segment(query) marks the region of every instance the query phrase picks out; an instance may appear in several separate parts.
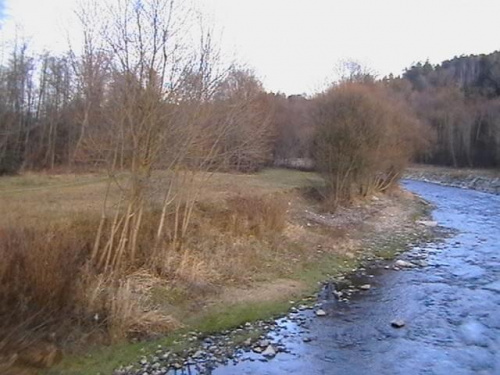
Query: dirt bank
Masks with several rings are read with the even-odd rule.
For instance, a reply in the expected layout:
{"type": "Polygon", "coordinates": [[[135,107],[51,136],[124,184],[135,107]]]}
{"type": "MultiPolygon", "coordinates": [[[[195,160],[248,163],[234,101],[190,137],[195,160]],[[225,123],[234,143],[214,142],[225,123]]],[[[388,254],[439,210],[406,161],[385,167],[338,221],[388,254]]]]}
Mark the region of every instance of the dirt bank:
{"type": "Polygon", "coordinates": [[[405,178],[413,180],[435,183],[442,185],[475,190],[500,195],[500,172],[491,170],[467,169],[456,169],[443,167],[425,166],[415,166],[408,169],[405,174],[405,178]]]}

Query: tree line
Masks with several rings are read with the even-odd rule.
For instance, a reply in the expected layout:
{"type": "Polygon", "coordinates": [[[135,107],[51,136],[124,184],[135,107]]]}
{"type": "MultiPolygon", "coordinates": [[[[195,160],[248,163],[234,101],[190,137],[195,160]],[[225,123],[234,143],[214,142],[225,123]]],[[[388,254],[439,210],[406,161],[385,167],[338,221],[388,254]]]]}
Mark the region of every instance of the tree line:
{"type": "Polygon", "coordinates": [[[488,168],[500,166],[500,51],[485,55],[473,55],[456,57],[436,65],[427,62],[417,64],[406,70],[401,78],[389,78],[388,82],[402,95],[406,97],[420,118],[428,124],[432,133],[433,141],[430,148],[420,155],[417,160],[422,162],[457,167],[484,167],[488,168]]]}
{"type": "MultiPolygon", "coordinates": [[[[0,67],[0,173],[13,173],[20,169],[52,169],[57,167],[106,166],[112,153],[114,166],[124,168],[130,163],[134,142],[118,115],[125,116],[122,109],[145,108],[141,100],[150,101],[156,95],[169,95],[163,99],[162,129],[174,132],[186,118],[179,114],[197,101],[204,104],[203,119],[197,118],[196,123],[226,123],[227,129],[217,139],[218,155],[209,164],[228,170],[253,171],[265,165],[296,159],[308,160],[312,157],[312,142],[316,128],[311,114],[319,96],[307,97],[268,93],[251,71],[234,65],[223,67],[218,65],[216,48],[209,33],[200,37],[199,45],[174,61],[174,55],[180,56],[179,47],[166,45],[172,41],[162,40],[158,31],[141,29],[138,24],[132,27],[126,17],[105,32],[93,19],[95,9],[86,9],[79,12],[85,42],[80,51],[70,50],[61,56],[48,52],[38,55],[34,54],[26,41],[16,40],[11,47],[6,63],[0,67]],[[135,44],[119,39],[120,32],[136,33],[135,44]],[[145,84],[163,92],[144,94],[145,84]],[[157,36],[152,39],[142,38],[150,32],[157,36]],[[159,62],[163,53],[166,61],[159,62]]],[[[458,167],[497,167],[500,163],[500,51],[487,55],[474,55],[457,57],[437,65],[419,63],[407,69],[401,77],[389,76],[379,80],[351,62],[343,79],[365,84],[382,84],[409,104],[412,110],[427,127],[429,146],[418,153],[414,161],[458,167]]],[[[149,13],[143,8],[141,17],[154,21],[159,14],[149,13]]],[[[168,25],[179,30],[186,25],[168,25]]]]}
{"type": "MultiPolygon", "coordinates": [[[[28,43],[17,40],[12,48],[7,64],[0,66],[0,174],[13,173],[22,170],[52,169],[59,167],[107,167],[125,169],[133,165],[139,149],[149,154],[157,152],[155,142],[161,138],[172,146],[190,145],[192,154],[185,156],[184,163],[193,163],[194,154],[200,155],[201,148],[208,147],[209,140],[216,142],[217,153],[213,153],[211,163],[225,169],[254,170],[262,163],[268,162],[270,155],[270,128],[272,113],[271,103],[260,82],[251,71],[237,66],[217,67],[212,60],[210,40],[198,51],[191,51],[184,61],[167,62],[165,57],[176,58],[157,48],[156,52],[148,57],[150,45],[128,45],[129,51],[123,52],[123,46],[106,46],[117,51],[97,47],[88,35],[81,54],[71,51],[63,55],[55,55],[48,52],[38,56],[30,51],[28,43]],[[129,62],[134,54],[141,55],[140,61],[129,62]],[[161,132],[163,137],[153,137],[153,132],[161,132]],[[204,139],[194,140],[197,131],[204,139]]],[[[168,162],[165,154],[155,162],[168,162]]],[[[164,43],[163,48],[170,48],[164,40],[149,43],[164,43]]]]}

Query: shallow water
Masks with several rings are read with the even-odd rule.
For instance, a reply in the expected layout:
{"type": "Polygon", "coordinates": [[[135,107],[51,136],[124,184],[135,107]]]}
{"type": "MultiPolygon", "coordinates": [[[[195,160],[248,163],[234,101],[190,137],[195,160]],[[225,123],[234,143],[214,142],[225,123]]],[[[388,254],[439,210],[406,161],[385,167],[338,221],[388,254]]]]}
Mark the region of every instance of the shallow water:
{"type": "Polygon", "coordinates": [[[368,279],[372,289],[358,293],[348,302],[329,301],[325,305],[326,317],[316,317],[312,311],[299,312],[298,319],[278,321],[283,328],[272,337],[288,349],[289,353],[280,353],[271,361],[264,361],[261,356],[251,353],[244,354],[239,363],[216,368],[212,373],[217,375],[238,374],[432,374],[438,375],[485,374],[500,374],[500,197],[475,191],[446,187],[420,182],[405,181],[404,185],[409,190],[416,193],[436,206],[432,216],[442,226],[456,230],[456,234],[441,243],[415,249],[404,256],[410,260],[426,258],[426,267],[398,271],[390,270],[370,270],[374,277],[368,279]],[[407,325],[399,329],[392,328],[390,322],[394,319],[403,319],[407,325]]]}

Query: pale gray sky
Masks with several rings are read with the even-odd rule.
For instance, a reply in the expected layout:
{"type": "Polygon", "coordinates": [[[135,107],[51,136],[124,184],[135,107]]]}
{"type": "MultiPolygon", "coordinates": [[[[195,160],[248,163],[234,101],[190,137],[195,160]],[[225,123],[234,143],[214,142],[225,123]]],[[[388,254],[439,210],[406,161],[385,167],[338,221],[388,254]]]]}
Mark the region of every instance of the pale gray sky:
{"type": "MultiPolygon", "coordinates": [[[[362,62],[381,75],[392,73],[399,74],[414,62],[429,59],[433,64],[460,54],[487,53],[500,49],[500,0],[190,0],[198,1],[209,15],[223,31],[223,45],[227,50],[234,51],[239,59],[254,69],[269,90],[284,92],[288,94],[314,92],[328,77],[333,78],[336,64],[343,59],[352,59],[362,62]]],[[[71,14],[77,0],[6,0],[6,19],[1,31],[3,40],[13,35],[14,23],[23,25],[24,33],[31,36],[34,45],[60,51],[67,49],[66,30],[71,30],[72,21],[71,14]]]]}

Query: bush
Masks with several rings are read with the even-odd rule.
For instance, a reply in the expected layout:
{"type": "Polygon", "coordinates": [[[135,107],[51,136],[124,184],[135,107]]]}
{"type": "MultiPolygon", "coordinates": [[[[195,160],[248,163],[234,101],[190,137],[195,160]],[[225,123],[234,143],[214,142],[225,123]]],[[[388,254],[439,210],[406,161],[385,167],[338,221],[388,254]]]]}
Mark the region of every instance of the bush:
{"type": "MultiPolygon", "coordinates": [[[[134,293],[131,287],[141,284],[136,272],[118,276],[97,270],[89,261],[99,217],[92,217],[84,219],[76,218],[65,224],[40,225],[32,228],[0,228],[0,332],[0,363],[2,356],[9,358],[37,346],[44,345],[51,334],[67,339],[72,333],[81,331],[85,332],[100,331],[105,341],[115,341],[129,337],[166,331],[176,324],[167,316],[161,316],[154,309],[144,310],[144,296],[139,292],[134,293]]],[[[155,276],[141,275],[141,279],[153,279],[155,276]]],[[[144,238],[142,247],[149,238],[144,238]]]]}
{"type": "Polygon", "coordinates": [[[29,228],[6,228],[0,230],[0,293],[0,349],[16,352],[25,348],[31,343],[44,339],[44,335],[54,329],[74,313],[78,300],[77,288],[88,248],[89,237],[73,227],[64,225],[63,227],[44,228],[40,230],[29,228]]]}
{"type": "Polygon", "coordinates": [[[332,208],[357,196],[365,196],[375,192],[385,191],[396,183],[415,149],[419,123],[405,105],[391,96],[389,92],[379,85],[354,83],[341,83],[315,98],[316,106],[313,117],[316,127],[316,133],[313,150],[313,154],[317,168],[326,181],[326,191],[325,196],[327,205],[332,208]]]}

